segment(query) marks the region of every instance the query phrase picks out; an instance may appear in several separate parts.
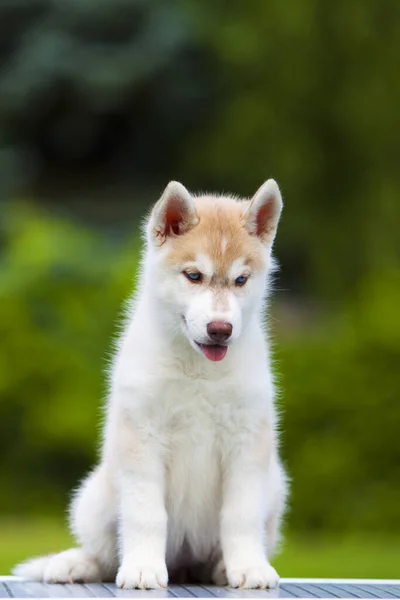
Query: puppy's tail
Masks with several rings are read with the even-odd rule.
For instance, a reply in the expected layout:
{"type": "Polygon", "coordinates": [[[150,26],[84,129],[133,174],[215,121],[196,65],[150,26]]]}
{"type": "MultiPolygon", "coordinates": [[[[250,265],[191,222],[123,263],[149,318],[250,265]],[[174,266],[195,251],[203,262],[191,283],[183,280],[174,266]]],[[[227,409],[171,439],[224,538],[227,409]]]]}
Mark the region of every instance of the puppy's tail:
{"type": "MultiPolygon", "coordinates": [[[[101,582],[104,576],[111,574],[111,569],[101,569],[100,564],[96,558],[88,554],[82,548],[73,548],[59,553],[31,559],[15,567],[13,571],[14,575],[25,579],[48,583],[101,582]]],[[[115,578],[114,570],[112,573],[115,578]]]]}
{"type": "Polygon", "coordinates": [[[34,581],[42,582],[44,578],[44,573],[46,568],[50,562],[51,558],[55,555],[51,554],[45,556],[33,558],[19,564],[12,570],[12,574],[15,576],[34,581]]]}

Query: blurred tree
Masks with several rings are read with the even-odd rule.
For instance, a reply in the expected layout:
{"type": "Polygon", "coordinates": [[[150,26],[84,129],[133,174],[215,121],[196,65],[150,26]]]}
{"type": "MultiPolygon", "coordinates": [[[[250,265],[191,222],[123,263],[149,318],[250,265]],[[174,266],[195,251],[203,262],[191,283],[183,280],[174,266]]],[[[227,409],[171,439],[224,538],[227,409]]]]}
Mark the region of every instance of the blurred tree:
{"type": "Polygon", "coordinates": [[[207,0],[190,4],[205,44],[213,51],[224,96],[208,127],[197,131],[191,139],[191,153],[185,158],[189,178],[212,187],[227,189],[248,195],[270,175],[281,183],[287,206],[277,241],[279,257],[284,264],[283,285],[303,294],[312,293],[335,302],[354,291],[360,278],[383,263],[392,262],[400,255],[400,236],[396,233],[400,215],[400,178],[398,164],[400,153],[400,88],[399,67],[400,3],[396,0],[343,0],[333,3],[308,0],[229,2],[207,0]]]}
{"type": "Polygon", "coordinates": [[[1,59],[0,82],[0,166],[4,182],[31,181],[56,164],[83,172],[92,166],[103,165],[120,173],[135,172],[143,177],[172,165],[186,133],[195,122],[198,127],[211,87],[205,84],[206,70],[205,54],[198,51],[191,25],[181,9],[165,0],[46,0],[2,1],[0,8],[1,59]]]}
{"type": "Polygon", "coordinates": [[[400,217],[398,168],[400,81],[398,75],[400,4],[395,0],[341,0],[334,4],[310,0],[279,2],[253,1],[249,3],[212,1],[170,3],[165,0],[69,0],[4,1],[0,6],[2,68],[0,72],[0,164],[2,185],[33,181],[57,165],[65,168],[62,177],[107,169],[120,181],[132,175],[160,187],[169,178],[181,178],[191,187],[227,189],[248,195],[269,175],[280,180],[288,205],[278,242],[278,253],[284,265],[283,286],[303,295],[311,293],[336,302],[355,289],[358,281],[381,263],[393,260],[400,252],[396,224],[400,217]]]}

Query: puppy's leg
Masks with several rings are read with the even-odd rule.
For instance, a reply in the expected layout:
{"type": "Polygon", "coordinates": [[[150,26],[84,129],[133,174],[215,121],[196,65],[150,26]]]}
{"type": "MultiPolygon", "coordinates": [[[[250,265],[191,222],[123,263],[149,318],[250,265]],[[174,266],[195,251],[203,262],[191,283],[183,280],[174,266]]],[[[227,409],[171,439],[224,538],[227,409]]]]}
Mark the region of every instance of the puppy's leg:
{"type": "Polygon", "coordinates": [[[279,551],[280,535],[281,525],[286,506],[286,501],[288,493],[288,480],[285,471],[276,458],[272,463],[269,475],[269,480],[268,489],[271,500],[270,507],[266,523],[266,542],[268,557],[271,558],[278,546],[279,551]]]}
{"type": "Polygon", "coordinates": [[[70,513],[71,529],[81,546],[80,548],[73,548],[50,556],[32,559],[14,568],[14,574],[28,579],[46,582],[62,583],[111,581],[115,578],[117,567],[116,536],[116,500],[104,466],[100,466],[82,484],[72,501],[70,513]]]}
{"type": "Polygon", "coordinates": [[[99,566],[103,580],[115,580],[118,562],[117,545],[117,498],[115,484],[107,464],[103,464],[93,471],[83,483],[71,502],[70,513],[70,527],[85,554],[94,558],[99,566]]]}
{"type": "Polygon", "coordinates": [[[279,577],[275,570],[268,561],[265,541],[265,526],[271,506],[271,496],[268,487],[269,478],[268,473],[269,467],[265,468],[258,462],[251,462],[243,451],[231,459],[225,474],[223,485],[223,499],[221,515],[221,543],[228,582],[232,587],[255,588],[273,588],[278,585],[279,577]]]}
{"type": "Polygon", "coordinates": [[[122,563],[118,573],[116,582],[119,587],[127,589],[133,588],[152,589],[167,587],[168,577],[165,559],[167,530],[167,515],[164,503],[164,466],[160,439],[151,429],[151,425],[140,419],[140,426],[134,424],[129,415],[123,412],[118,420],[117,459],[120,501],[120,538],[122,549],[122,563]]]}

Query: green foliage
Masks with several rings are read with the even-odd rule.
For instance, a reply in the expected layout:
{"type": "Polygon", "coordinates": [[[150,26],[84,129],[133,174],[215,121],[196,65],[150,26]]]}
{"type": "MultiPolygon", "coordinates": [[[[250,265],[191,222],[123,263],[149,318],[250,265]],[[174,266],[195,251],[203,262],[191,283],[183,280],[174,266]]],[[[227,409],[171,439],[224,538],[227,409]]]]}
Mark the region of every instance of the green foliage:
{"type": "MultiPolygon", "coordinates": [[[[139,243],[136,237],[129,243],[41,213],[26,204],[10,206],[4,221],[3,252],[0,270],[0,422],[7,425],[2,428],[2,452],[0,456],[0,510],[8,512],[62,511],[70,491],[94,461],[104,386],[104,370],[122,301],[130,292],[132,276],[137,267],[139,243]]],[[[292,508],[288,520],[290,529],[299,532],[393,531],[398,525],[400,454],[398,440],[400,375],[397,367],[400,355],[400,331],[396,308],[400,305],[398,272],[388,269],[365,279],[346,309],[336,311],[336,317],[320,317],[293,331],[287,328],[275,331],[277,368],[282,375],[283,439],[284,456],[292,478],[292,508]]]]}
{"type": "Polygon", "coordinates": [[[400,447],[398,441],[400,414],[398,395],[400,387],[400,374],[397,367],[400,357],[400,325],[397,312],[400,301],[399,274],[393,270],[365,281],[360,287],[358,297],[348,310],[332,319],[324,319],[322,328],[311,327],[294,337],[282,339],[278,353],[283,380],[284,434],[283,439],[284,451],[289,469],[293,476],[290,523],[295,530],[306,532],[314,530],[337,531],[354,530],[400,532],[397,514],[400,501],[400,447]]]}
{"type": "Polygon", "coordinates": [[[51,506],[53,501],[65,504],[66,489],[72,487],[94,459],[95,439],[100,415],[99,408],[104,392],[102,373],[106,366],[106,353],[115,329],[116,316],[120,313],[122,299],[127,297],[131,280],[137,264],[138,248],[137,241],[125,245],[87,231],[82,227],[35,212],[27,205],[14,206],[6,213],[2,260],[0,264],[0,353],[0,422],[7,425],[2,428],[2,452],[0,458],[0,510],[15,510],[51,506]],[[46,501],[43,506],[43,496],[46,491],[46,501]]]}

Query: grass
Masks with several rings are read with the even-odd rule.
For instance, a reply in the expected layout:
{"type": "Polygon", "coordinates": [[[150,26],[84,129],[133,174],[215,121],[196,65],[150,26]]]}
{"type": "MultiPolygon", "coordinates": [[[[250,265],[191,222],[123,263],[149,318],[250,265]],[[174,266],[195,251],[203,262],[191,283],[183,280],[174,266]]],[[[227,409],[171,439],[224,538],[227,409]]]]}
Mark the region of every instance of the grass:
{"type": "Polygon", "coordinates": [[[285,541],[282,551],[273,562],[274,566],[282,577],[373,578],[384,578],[393,579],[400,578],[400,545],[396,537],[370,537],[367,532],[355,537],[340,539],[324,538],[302,538],[290,537],[285,541]]]}
{"type": "MultiPolygon", "coordinates": [[[[288,537],[285,541],[282,552],[273,562],[281,576],[292,577],[400,578],[400,545],[396,539],[388,537],[372,538],[365,533],[359,536],[345,539],[288,537]]],[[[52,520],[31,520],[3,519],[0,523],[0,575],[7,575],[15,564],[29,557],[68,548],[73,543],[63,522],[52,520]]]]}

